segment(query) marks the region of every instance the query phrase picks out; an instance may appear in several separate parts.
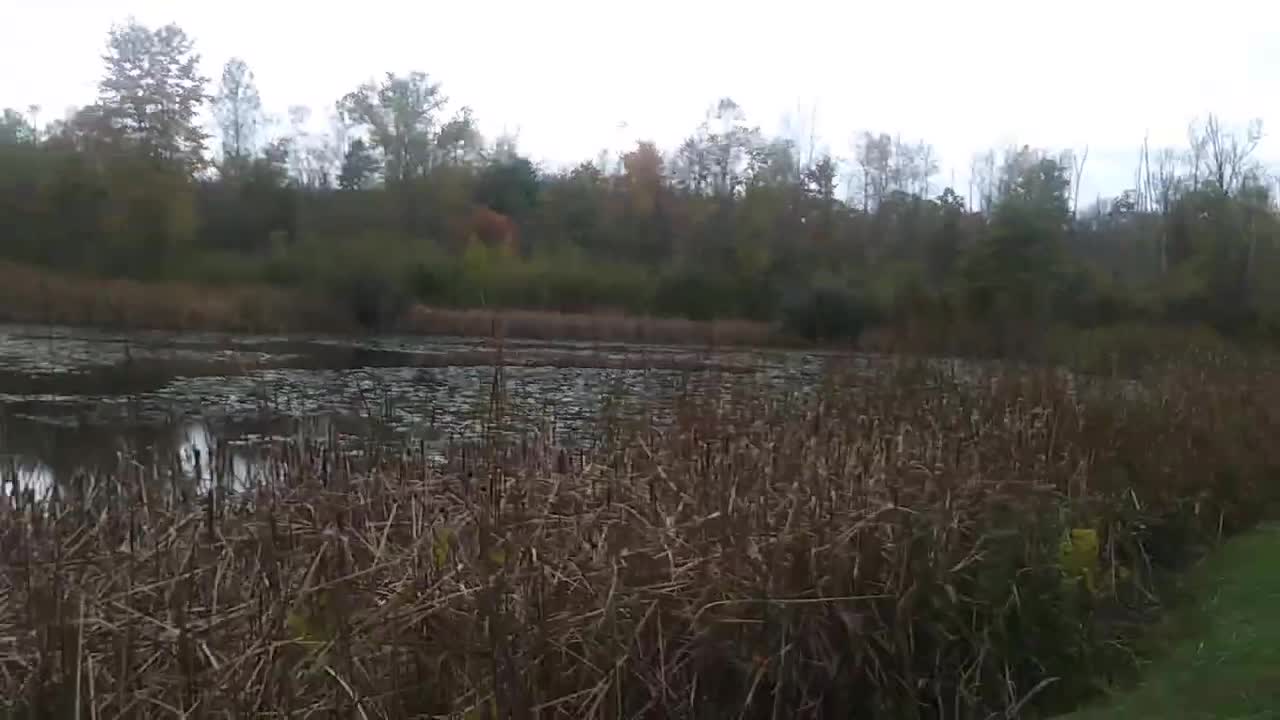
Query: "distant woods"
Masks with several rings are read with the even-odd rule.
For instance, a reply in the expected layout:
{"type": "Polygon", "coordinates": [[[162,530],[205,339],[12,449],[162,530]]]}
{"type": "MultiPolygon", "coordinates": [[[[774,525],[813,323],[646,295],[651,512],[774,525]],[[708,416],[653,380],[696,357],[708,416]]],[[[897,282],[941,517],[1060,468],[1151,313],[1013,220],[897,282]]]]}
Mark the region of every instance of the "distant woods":
{"type": "Polygon", "coordinates": [[[1088,154],[1015,148],[974,157],[967,188],[938,182],[939,158],[929,143],[860,132],[847,159],[819,152],[804,138],[768,136],[727,97],[711,105],[704,122],[674,149],[643,142],[616,157],[606,154],[568,169],[541,168],[522,155],[514,137],[484,138],[470,109],[451,100],[440,82],[425,73],[385,74],[334,100],[321,133],[308,108],[293,107],[283,122],[266,117],[250,64],[233,58],[215,79],[201,76],[195,43],[178,27],[149,28],[130,21],[109,33],[97,101],[62,119],[40,126],[38,108],[4,110],[0,123],[0,256],[75,273],[220,284],[265,283],[328,293],[367,326],[384,325],[415,303],[441,306],[500,307],[762,320],[813,339],[855,339],[875,327],[910,345],[1015,350],[1050,327],[1143,323],[1207,324],[1225,333],[1266,337],[1280,332],[1280,237],[1270,175],[1254,158],[1261,126],[1229,127],[1214,116],[1192,128],[1185,149],[1142,147],[1135,155],[1134,187],[1111,199],[1080,204],[1079,186],[1088,154]]]}

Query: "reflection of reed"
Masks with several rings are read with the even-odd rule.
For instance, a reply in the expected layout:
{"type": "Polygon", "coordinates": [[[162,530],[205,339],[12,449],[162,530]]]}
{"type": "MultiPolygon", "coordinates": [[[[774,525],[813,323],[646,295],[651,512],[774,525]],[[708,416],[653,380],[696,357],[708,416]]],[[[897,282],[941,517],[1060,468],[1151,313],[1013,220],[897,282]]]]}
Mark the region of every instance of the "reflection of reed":
{"type": "Polygon", "coordinates": [[[6,507],[11,508],[23,501],[32,502],[49,499],[54,483],[54,474],[52,468],[40,461],[14,455],[0,456],[0,502],[6,507]]]}

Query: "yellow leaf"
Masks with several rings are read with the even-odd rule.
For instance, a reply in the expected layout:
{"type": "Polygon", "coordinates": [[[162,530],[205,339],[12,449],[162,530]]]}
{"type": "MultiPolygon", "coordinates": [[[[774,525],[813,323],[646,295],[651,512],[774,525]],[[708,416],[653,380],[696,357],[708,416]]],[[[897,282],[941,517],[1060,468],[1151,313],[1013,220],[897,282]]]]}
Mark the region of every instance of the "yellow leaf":
{"type": "Polygon", "coordinates": [[[1062,571],[1071,579],[1084,579],[1087,588],[1092,592],[1095,588],[1095,581],[1099,571],[1099,552],[1100,544],[1097,532],[1093,529],[1077,528],[1070,531],[1060,546],[1060,563],[1062,571]]]}
{"type": "Polygon", "coordinates": [[[442,529],[434,532],[435,535],[432,549],[435,562],[437,569],[443,569],[448,562],[450,546],[453,538],[453,531],[448,529],[442,529]]]}
{"type": "Polygon", "coordinates": [[[500,547],[495,547],[490,550],[489,555],[489,560],[496,565],[504,565],[506,561],[506,552],[500,547]]]}
{"type": "Polygon", "coordinates": [[[314,645],[324,643],[327,639],[327,635],[322,618],[318,618],[315,613],[310,613],[305,609],[296,608],[289,611],[286,618],[286,623],[292,640],[303,644],[314,645]]]}

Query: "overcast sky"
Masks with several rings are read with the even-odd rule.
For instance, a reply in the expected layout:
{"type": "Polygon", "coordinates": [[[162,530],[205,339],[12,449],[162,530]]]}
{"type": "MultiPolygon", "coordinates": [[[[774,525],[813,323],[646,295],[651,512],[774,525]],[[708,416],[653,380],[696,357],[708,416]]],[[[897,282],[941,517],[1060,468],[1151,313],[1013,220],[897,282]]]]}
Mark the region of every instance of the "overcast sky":
{"type": "MultiPolygon", "coordinates": [[[[930,141],[942,155],[941,185],[954,173],[963,195],[972,153],[1016,143],[1055,149],[1091,147],[1083,196],[1114,192],[1127,185],[1143,135],[1157,144],[1185,145],[1187,123],[1212,111],[1235,127],[1261,116],[1267,129],[1280,132],[1280,9],[1265,0],[1218,0],[1193,4],[1176,0],[927,0],[861,1],[673,0],[475,0],[335,3],[263,0],[0,0],[0,106],[41,105],[46,120],[94,99],[107,30],[131,16],[151,26],[175,21],[195,39],[206,76],[216,79],[227,57],[242,56],[253,69],[267,110],[283,118],[289,105],[310,105],[321,117],[344,92],[385,71],[424,70],[441,83],[453,106],[471,105],[487,137],[518,130],[520,150],[551,167],[568,164],[647,138],[670,150],[699,123],[710,103],[730,95],[765,132],[779,132],[788,116],[815,117],[820,144],[848,158],[854,133],[867,128],[930,141]]],[[[1280,140],[1264,140],[1261,153],[1280,171],[1280,140]]]]}

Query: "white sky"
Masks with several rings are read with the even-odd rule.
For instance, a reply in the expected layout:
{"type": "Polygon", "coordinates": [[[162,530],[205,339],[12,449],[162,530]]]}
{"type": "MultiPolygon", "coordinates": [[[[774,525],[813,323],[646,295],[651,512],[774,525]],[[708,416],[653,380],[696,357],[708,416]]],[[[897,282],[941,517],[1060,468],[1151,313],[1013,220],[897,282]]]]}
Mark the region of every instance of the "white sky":
{"type": "MultiPolygon", "coordinates": [[[[1082,199],[1127,187],[1144,133],[1156,144],[1185,145],[1187,122],[1212,110],[1233,126],[1259,116],[1270,130],[1280,132],[1280,5],[1266,0],[1076,0],[1072,2],[1032,0],[733,1],[721,0],[477,0],[335,3],[269,0],[0,0],[0,106],[42,105],[42,122],[94,99],[107,30],[131,15],[150,26],[176,21],[195,39],[212,91],[225,59],[242,56],[254,71],[267,110],[283,118],[289,105],[310,105],[319,121],[340,95],[385,71],[424,70],[441,83],[452,104],[473,106],[487,137],[518,129],[521,151],[550,166],[569,164],[647,138],[670,150],[701,121],[707,107],[720,96],[732,96],[765,132],[779,131],[788,113],[815,108],[820,142],[838,156],[849,157],[853,133],[867,128],[930,141],[942,155],[939,186],[955,175],[964,195],[972,153],[1016,142],[1054,149],[1092,147],[1082,199]]],[[[1263,142],[1262,153],[1280,171],[1280,140],[1263,142]]]]}

